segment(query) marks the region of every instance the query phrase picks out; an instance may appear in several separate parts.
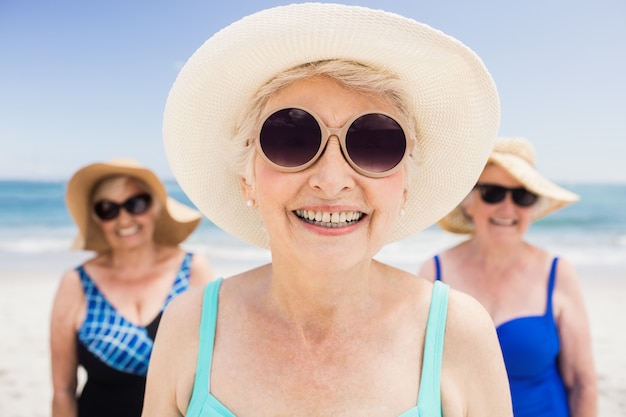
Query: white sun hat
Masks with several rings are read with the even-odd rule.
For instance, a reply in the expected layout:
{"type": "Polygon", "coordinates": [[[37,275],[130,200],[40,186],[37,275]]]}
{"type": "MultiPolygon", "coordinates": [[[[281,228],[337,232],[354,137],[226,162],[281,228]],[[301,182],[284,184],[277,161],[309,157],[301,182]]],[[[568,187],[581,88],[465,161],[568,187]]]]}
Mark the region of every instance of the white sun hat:
{"type": "Polygon", "coordinates": [[[249,15],[217,32],[194,53],[181,70],[169,94],[165,110],[163,131],[166,152],[172,171],[181,187],[196,207],[216,225],[244,241],[267,248],[269,243],[259,212],[246,206],[241,190],[241,180],[230,152],[224,152],[235,133],[238,120],[259,88],[281,72],[304,63],[335,59],[349,60],[393,73],[405,84],[418,133],[416,149],[419,157],[408,160],[418,161],[416,180],[409,184],[405,213],[390,234],[389,242],[404,238],[433,224],[458,204],[476,182],[494,143],[500,120],[499,100],[495,85],[483,62],[474,52],[457,40],[429,26],[396,14],[364,7],[335,4],[303,3],[272,8],[249,15]]]}

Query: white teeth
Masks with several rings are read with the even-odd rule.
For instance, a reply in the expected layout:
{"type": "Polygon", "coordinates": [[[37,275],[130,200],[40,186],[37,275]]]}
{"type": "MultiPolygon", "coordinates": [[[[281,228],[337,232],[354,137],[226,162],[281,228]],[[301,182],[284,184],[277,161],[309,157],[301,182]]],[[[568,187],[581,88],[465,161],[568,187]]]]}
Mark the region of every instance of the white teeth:
{"type": "Polygon", "coordinates": [[[330,227],[341,227],[357,221],[362,217],[363,213],[354,211],[342,212],[326,212],[310,210],[296,210],[295,212],[297,216],[307,221],[321,226],[330,227]]]}
{"type": "Polygon", "coordinates": [[[499,219],[493,218],[491,219],[492,223],[493,223],[497,225],[507,226],[511,226],[515,224],[516,222],[515,220],[511,219],[499,219]]]}
{"type": "Polygon", "coordinates": [[[117,233],[119,236],[124,237],[129,236],[135,233],[139,230],[139,226],[134,226],[127,228],[118,230],[117,233]]]}

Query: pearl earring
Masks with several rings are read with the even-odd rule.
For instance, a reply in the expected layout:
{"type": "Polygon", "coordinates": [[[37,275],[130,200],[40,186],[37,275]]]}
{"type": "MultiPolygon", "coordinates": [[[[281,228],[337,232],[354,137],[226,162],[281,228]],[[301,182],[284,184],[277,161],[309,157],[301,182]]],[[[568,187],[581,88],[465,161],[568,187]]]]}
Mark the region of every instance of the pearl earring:
{"type": "Polygon", "coordinates": [[[254,200],[250,199],[246,201],[246,205],[251,208],[252,208],[254,204],[254,200]]]}
{"type": "Polygon", "coordinates": [[[400,216],[402,217],[404,216],[406,212],[405,213],[405,209],[401,209],[400,212],[400,216]]]}

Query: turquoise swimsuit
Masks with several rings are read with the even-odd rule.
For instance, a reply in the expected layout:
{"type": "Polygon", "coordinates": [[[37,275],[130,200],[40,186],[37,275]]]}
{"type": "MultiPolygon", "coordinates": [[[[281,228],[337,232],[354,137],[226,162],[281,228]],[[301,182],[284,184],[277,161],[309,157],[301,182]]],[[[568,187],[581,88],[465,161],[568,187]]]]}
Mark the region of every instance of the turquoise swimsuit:
{"type": "MultiPolygon", "coordinates": [[[[433,288],[432,298],[426,331],[422,373],[417,406],[403,413],[400,417],[442,417],[440,383],[442,358],[448,299],[448,286],[440,282],[436,282],[433,288]]],[[[186,417],[237,417],[212,394],[210,388],[210,374],[217,318],[219,289],[222,279],[208,283],[205,287],[199,341],[199,353],[193,390],[186,417]]]]}

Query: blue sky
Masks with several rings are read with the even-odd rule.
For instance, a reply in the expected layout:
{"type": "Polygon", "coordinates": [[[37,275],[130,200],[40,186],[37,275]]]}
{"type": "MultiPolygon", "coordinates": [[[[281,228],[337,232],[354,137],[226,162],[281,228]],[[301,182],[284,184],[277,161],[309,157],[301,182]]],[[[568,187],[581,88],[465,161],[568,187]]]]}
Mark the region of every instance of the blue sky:
{"type": "MultiPolygon", "coordinates": [[[[162,145],[161,124],[164,102],[178,71],[189,56],[214,32],[249,13],[290,1],[217,0],[0,0],[0,179],[65,179],[84,164],[124,156],[134,157],[166,178],[171,177],[162,145]]],[[[416,0],[365,0],[344,2],[385,9],[422,21],[461,40],[479,54],[493,75],[500,93],[502,114],[500,135],[527,137],[535,144],[539,168],[547,177],[562,183],[589,182],[626,182],[626,23],[626,2],[622,0],[520,0],[516,1],[416,0]]]]}

